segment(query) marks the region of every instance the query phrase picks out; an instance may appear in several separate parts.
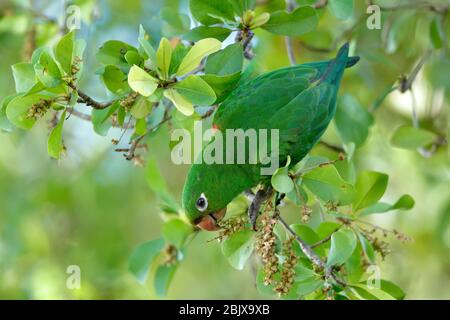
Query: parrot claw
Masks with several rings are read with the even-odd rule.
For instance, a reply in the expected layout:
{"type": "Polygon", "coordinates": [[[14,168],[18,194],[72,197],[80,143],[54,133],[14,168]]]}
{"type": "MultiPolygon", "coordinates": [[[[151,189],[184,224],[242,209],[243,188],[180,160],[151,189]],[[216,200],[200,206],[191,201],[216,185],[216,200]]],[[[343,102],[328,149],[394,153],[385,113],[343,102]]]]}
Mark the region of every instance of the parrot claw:
{"type": "Polygon", "coordinates": [[[261,189],[252,197],[252,201],[248,210],[248,217],[254,231],[257,231],[256,223],[257,219],[262,203],[268,199],[271,193],[270,188],[268,189],[261,189]]]}

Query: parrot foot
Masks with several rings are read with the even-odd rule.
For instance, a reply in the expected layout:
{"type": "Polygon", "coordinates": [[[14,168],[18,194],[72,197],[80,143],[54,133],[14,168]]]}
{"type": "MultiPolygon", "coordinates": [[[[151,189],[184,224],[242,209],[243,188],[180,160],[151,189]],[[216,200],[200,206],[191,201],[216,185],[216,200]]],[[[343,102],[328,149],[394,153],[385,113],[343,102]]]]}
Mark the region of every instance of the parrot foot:
{"type": "Polygon", "coordinates": [[[254,231],[257,231],[256,224],[257,219],[262,203],[266,201],[271,195],[272,194],[271,189],[271,188],[267,189],[261,189],[256,192],[258,193],[252,195],[252,193],[246,192],[247,197],[250,199],[252,198],[250,206],[248,210],[248,217],[254,231]]]}

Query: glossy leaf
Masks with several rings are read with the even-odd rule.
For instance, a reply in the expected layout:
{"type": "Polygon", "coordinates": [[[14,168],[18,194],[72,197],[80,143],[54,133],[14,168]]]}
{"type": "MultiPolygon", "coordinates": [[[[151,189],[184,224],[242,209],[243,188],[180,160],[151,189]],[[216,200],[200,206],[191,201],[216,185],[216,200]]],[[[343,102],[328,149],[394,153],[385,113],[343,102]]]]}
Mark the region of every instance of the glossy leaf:
{"type": "Polygon", "coordinates": [[[191,41],[195,42],[201,40],[205,38],[214,38],[222,42],[223,41],[231,34],[232,30],[231,30],[227,28],[215,26],[210,27],[204,26],[200,26],[195,28],[194,28],[184,35],[183,38],[188,41],[191,41]]]}
{"type": "Polygon", "coordinates": [[[15,83],[16,91],[17,93],[21,93],[26,92],[32,88],[36,83],[36,79],[34,67],[31,63],[18,63],[11,66],[15,83]]]}
{"type": "Polygon", "coordinates": [[[289,36],[299,36],[308,32],[313,31],[317,27],[318,21],[317,15],[315,10],[310,6],[304,6],[296,9],[290,13],[283,11],[278,11],[271,14],[269,21],[262,26],[262,28],[270,32],[277,34],[289,36]]]}
{"type": "Polygon", "coordinates": [[[168,89],[164,91],[164,96],[170,100],[174,104],[178,111],[180,111],[183,115],[190,116],[194,113],[194,107],[192,103],[185,98],[179,93],[174,89],[168,89]]]}
{"type": "Polygon", "coordinates": [[[220,0],[190,0],[190,10],[194,18],[198,21],[207,26],[221,22],[221,18],[228,20],[234,20],[234,11],[232,6],[228,1],[220,0]]]}
{"type": "Polygon", "coordinates": [[[187,223],[178,218],[174,218],[164,223],[162,227],[162,234],[166,242],[170,243],[174,245],[179,249],[181,249],[187,237],[191,234],[193,230],[192,226],[187,224],[187,223]]]}
{"type": "Polygon", "coordinates": [[[327,263],[328,266],[337,265],[341,265],[349,259],[356,247],[356,236],[352,230],[347,230],[341,229],[336,232],[332,234],[331,241],[331,245],[330,250],[328,254],[327,263]]]}
{"type": "Polygon", "coordinates": [[[200,63],[203,58],[221,49],[221,42],[216,39],[212,38],[206,38],[208,39],[203,39],[199,41],[191,48],[182,61],[177,71],[177,75],[181,76],[186,74],[192,71],[199,66],[200,63]]]}
{"type": "Polygon", "coordinates": [[[328,2],[328,6],[333,15],[337,18],[341,20],[345,20],[351,17],[353,13],[354,0],[329,0],[328,2]]]}
{"type": "Polygon", "coordinates": [[[227,46],[225,49],[224,49],[217,52],[209,56],[206,63],[205,68],[205,74],[212,74],[222,76],[233,74],[242,71],[243,63],[244,59],[242,45],[238,43],[227,46]]]}
{"type": "Polygon", "coordinates": [[[168,289],[177,269],[178,265],[176,264],[174,265],[168,266],[162,265],[158,267],[155,273],[154,284],[155,293],[159,296],[164,298],[167,294],[168,289]]]}
{"type": "Polygon", "coordinates": [[[153,77],[144,70],[137,66],[133,66],[130,70],[128,77],[128,83],[131,88],[136,92],[137,92],[143,96],[146,97],[150,96],[156,89],[158,85],[157,79],[153,77]]]}
{"type": "Polygon", "coordinates": [[[142,285],[146,281],[149,269],[151,265],[160,252],[164,247],[165,243],[163,239],[156,239],[151,241],[144,243],[136,247],[133,251],[130,258],[129,263],[129,268],[130,270],[142,285]]]}
{"type": "Polygon", "coordinates": [[[254,247],[254,241],[253,232],[250,230],[244,230],[236,232],[232,235],[222,243],[222,251],[224,255],[228,260],[231,266],[238,270],[242,270],[245,264],[250,257],[253,251],[254,247]]]}
{"type": "Polygon", "coordinates": [[[335,117],[334,119],[338,130],[345,144],[352,142],[358,147],[362,145],[366,140],[368,136],[370,126],[373,124],[373,117],[366,109],[362,107],[356,99],[352,96],[347,94],[342,97],[339,101],[335,117]]]}
{"type": "Polygon", "coordinates": [[[385,191],[387,187],[389,177],[385,174],[377,172],[370,171],[366,171],[361,173],[358,177],[356,184],[356,196],[354,200],[354,210],[357,211],[361,209],[365,208],[375,203],[383,196],[385,191]]]}
{"type": "Polygon", "coordinates": [[[398,199],[394,204],[390,204],[381,202],[376,203],[368,207],[361,211],[360,216],[365,216],[378,213],[383,213],[394,210],[407,210],[412,209],[415,203],[414,199],[410,196],[408,195],[404,195],[398,199]]]}
{"type": "Polygon", "coordinates": [[[341,205],[346,205],[351,203],[355,196],[355,188],[349,183],[343,180],[334,166],[330,165],[317,168],[307,173],[303,177],[303,182],[306,187],[323,201],[332,201],[337,202],[341,205]]]}
{"type": "Polygon", "coordinates": [[[166,38],[162,38],[159,45],[158,51],[156,52],[157,60],[157,66],[163,78],[164,79],[168,79],[169,75],[170,61],[171,63],[172,53],[173,49],[168,39],[166,38]]]}
{"type": "Polygon", "coordinates": [[[128,64],[125,58],[125,54],[129,51],[137,51],[135,48],[121,41],[113,40],[108,41],[101,46],[95,58],[101,63],[105,65],[115,65],[122,68],[128,68],[128,64]]]}
{"type": "Polygon", "coordinates": [[[120,96],[130,91],[130,87],[127,82],[127,77],[120,68],[116,66],[109,65],[105,67],[103,72],[101,76],[104,83],[107,89],[116,95],[120,96]]]}
{"type": "Polygon", "coordinates": [[[421,128],[416,128],[409,126],[404,126],[399,128],[398,128],[394,134],[391,139],[391,143],[395,146],[401,148],[414,150],[418,148],[426,146],[434,142],[437,138],[435,134],[431,132],[421,128]]]}
{"type": "Polygon", "coordinates": [[[47,51],[43,51],[41,54],[37,63],[34,67],[36,75],[40,82],[49,88],[53,88],[57,86],[61,83],[61,74],[58,66],[53,58],[47,51]]]}
{"type": "Polygon", "coordinates": [[[202,105],[207,106],[213,104],[216,99],[215,91],[199,76],[195,75],[191,75],[176,84],[173,88],[182,96],[187,100],[193,104],[198,105],[202,105]]]}
{"type": "Polygon", "coordinates": [[[64,148],[62,134],[64,122],[65,121],[66,111],[64,111],[61,115],[58,124],[54,127],[49,136],[47,148],[49,156],[55,159],[59,159],[62,152],[63,152],[64,148]]]}
{"type": "Polygon", "coordinates": [[[74,52],[74,40],[75,34],[73,30],[60,39],[55,48],[55,58],[60,64],[65,73],[71,75],[72,73],[72,67],[74,52]]]}

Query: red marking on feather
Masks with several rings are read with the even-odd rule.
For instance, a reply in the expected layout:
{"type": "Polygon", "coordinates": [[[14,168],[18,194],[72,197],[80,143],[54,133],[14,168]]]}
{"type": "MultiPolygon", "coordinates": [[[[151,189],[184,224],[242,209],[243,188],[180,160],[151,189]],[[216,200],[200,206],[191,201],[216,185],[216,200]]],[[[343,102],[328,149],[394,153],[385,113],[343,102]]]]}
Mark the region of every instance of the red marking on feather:
{"type": "Polygon", "coordinates": [[[219,126],[215,124],[212,125],[212,130],[215,131],[216,131],[220,130],[219,126]]]}

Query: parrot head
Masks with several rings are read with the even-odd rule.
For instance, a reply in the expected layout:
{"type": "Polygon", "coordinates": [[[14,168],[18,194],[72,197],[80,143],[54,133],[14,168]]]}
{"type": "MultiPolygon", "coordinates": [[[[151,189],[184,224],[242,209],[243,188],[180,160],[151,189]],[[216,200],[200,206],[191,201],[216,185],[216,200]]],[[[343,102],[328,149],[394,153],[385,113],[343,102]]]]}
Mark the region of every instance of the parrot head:
{"type": "Polygon", "coordinates": [[[208,165],[204,164],[194,164],[191,168],[189,172],[184,186],[182,199],[183,205],[186,215],[190,222],[204,230],[210,231],[219,230],[218,223],[225,215],[227,205],[233,198],[228,197],[229,191],[226,180],[223,176],[223,167],[213,164],[208,165]]]}

